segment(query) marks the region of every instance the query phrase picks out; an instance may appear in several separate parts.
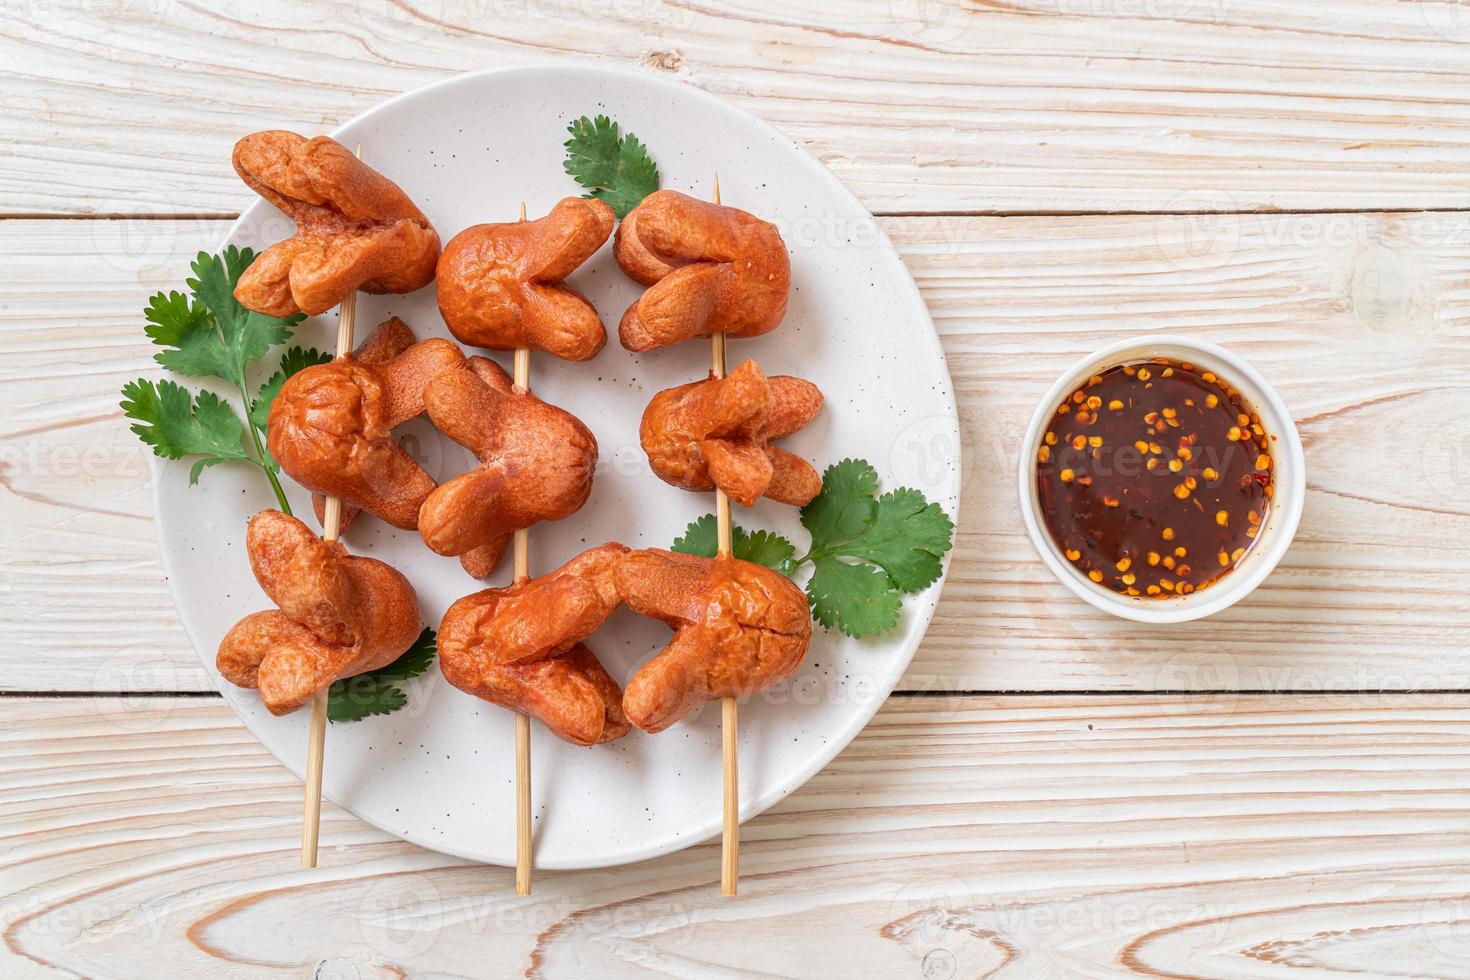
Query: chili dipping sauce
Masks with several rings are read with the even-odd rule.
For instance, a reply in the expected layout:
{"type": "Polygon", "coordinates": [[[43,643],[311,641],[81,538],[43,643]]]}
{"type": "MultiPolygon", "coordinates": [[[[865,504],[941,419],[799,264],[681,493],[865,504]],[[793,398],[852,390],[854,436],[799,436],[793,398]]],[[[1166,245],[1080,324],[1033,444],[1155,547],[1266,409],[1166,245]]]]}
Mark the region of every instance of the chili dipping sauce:
{"type": "Polygon", "coordinates": [[[1229,382],[1191,364],[1160,358],[1119,365],[1093,376],[1058,405],[1037,452],[1037,484],[1044,525],[1068,561],[1095,582],[1127,596],[1161,598],[1188,594],[1206,587],[1234,568],[1251,548],[1268,515],[1273,488],[1272,437],[1229,382]]]}

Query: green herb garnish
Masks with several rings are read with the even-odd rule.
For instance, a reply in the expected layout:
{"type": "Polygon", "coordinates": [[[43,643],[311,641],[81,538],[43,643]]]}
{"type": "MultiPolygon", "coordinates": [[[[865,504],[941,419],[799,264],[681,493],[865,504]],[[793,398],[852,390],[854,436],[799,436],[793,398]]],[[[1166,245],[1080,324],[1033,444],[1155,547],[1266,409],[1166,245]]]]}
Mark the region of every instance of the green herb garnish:
{"type": "Polygon", "coordinates": [[[136,420],[131,430],[160,457],[171,459],[195,458],[188,481],[195,485],[205,469],[229,460],[253,463],[265,473],[283,513],[292,513],[263,440],[270,405],[286,378],[305,367],[329,361],[331,356],[312,349],[293,348],[284,356],[273,376],[252,397],[247,376],[249,368],[275,347],[289,339],[302,314],[279,319],[245,309],[232,295],[241,275],[255,259],[253,251],[229,246],[219,255],[200,252],[191,267],[195,277],[187,280],[189,295],[174,291],[152,295],[144,312],[147,336],[161,349],[153,358],[172,373],[190,377],[214,377],[232,384],[239,393],[245,423],[229,404],[206,389],[194,393],[170,380],[154,381],[141,378],[123,385],[121,406],[126,417],[136,420]]]}
{"type": "MultiPolygon", "coordinates": [[[[186,280],[189,296],[176,291],[152,295],[144,312],[147,336],[161,348],[154,359],[167,370],[189,377],[215,377],[230,383],[238,392],[245,422],[232,406],[206,389],[194,393],[172,381],[141,378],[123,385],[121,406],[126,417],[136,420],[131,430],[160,457],[171,459],[195,458],[188,481],[194,486],[205,469],[226,461],[244,461],[258,466],[267,477],[282,513],[292,513],[265,442],[270,407],[287,379],[304,368],[332,361],[331,355],[310,348],[290,347],[254,395],[247,376],[251,368],[274,348],[288,341],[302,314],[277,319],[245,309],[233,296],[234,287],[256,256],[251,250],[229,246],[219,256],[201,252],[192,264],[193,278],[186,280]]],[[[331,721],[352,721],[396,711],[408,702],[399,684],[424,672],[435,654],[434,630],[426,628],[407,652],[382,669],[332,683],[329,694],[328,716],[331,721]]]]}
{"type": "Polygon", "coordinates": [[[127,417],[142,420],[143,424],[131,426],[132,430],[161,457],[179,459],[189,456],[197,457],[189,475],[190,485],[196,484],[204,468],[229,460],[253,461],[243,448],[244,431],[239,419],[229,405],[209,391],[200,391],[196,398],[188,390],[169,380],[155,382],[139,379],[123,386],[121,407],[127,417]]]}
{"type": "MultiPolygon", "coordinates": [[[[794,559],[795,547],[790,541],[772,532],[760,530],[750,534],[737,525],[732,525],[732,552],[734,557],[772,568],[789,577],[796,571],[798,563],[794,559]]],[[[717,553],[717,521],[715,515],[707,514],[689,525],[684,536],[675,540],[671,549],[676,552],[711,557],[717,553]]]]}
{"type": "Polygon", "coordinates": [[[327,716],[333,723],[358,721],[370,716],[389,714],[405,706],[408,698],[398,685],[423,673],[432,662],[436,651],[435,630],[426,627],[411,647],[392,663],[378,670],[335,681],[329,689],[327,716]]]}
{"type": "MultiPolygon", "coordinates": [[[[897,626],[902,594],[921,591],[940,577],[942,556],[952,548],[954,523],[936,503],[928,502],[919,491],[903,487],[879,496],[877,472],[866,461],[846,459],[826,469],[820,494],[801,510],[801,521],[812,537],[808,553],[796,559],[794,544],[764,529],[750,533],[732,526],[732,552],[735,557],[765,565],[791,577],[802,565],[810,563],[813,571],[805,589],[817,623],[853,637],[875,636],[897,626]]],[[[673,551],[712,557],[716,552],[716,527],[714,515],[706,515],[688,526],[685,535],[674,542],[673,551]]]]}
{"type": "Polygon", "coordinates": [[[571,123],[568,128],[571,138],[566,141],[567,158],[564,163],[565,171],[590,192],[583,196],[601,200],[611,206],[618,218],[623,218],[647,196],[659,189],[659,173],[644,145],[631,133],[621,134],[619,125],[603,114],[593,119],[584,116],[571,123]]]}

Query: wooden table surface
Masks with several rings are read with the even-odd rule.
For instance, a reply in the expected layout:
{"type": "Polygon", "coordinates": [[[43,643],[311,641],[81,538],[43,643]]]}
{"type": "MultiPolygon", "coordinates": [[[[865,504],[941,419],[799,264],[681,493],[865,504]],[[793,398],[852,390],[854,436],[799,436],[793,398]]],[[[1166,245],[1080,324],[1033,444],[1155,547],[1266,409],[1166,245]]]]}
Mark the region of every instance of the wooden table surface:
{"type": "Polygon", "coordinates": [[[341,3],[32,0],[0,7],[0,384],[0,977],[22,977],[786,977],[1470,977],[1470,45],[1470,6],[1383,0],[762,0],[363,0],[341,3]],[[401,843],[327,806],[319,871],[295,871],[301,786],[254,741],[217,696],[184,635],[158,563],[146,454],[116,407],[121,382],[153,370],[139,312],[251,199],[227,165],[234,139],[260,127],[319,133],[389,96],[465,69],[560,62],[631,66],[693,83],[760,114],[806,146],[861,196],[903,255],[935,315],[961,401],[967,479],[953,566],[935,623],[898,692],[854,743],[802,790],[744,827],[742,897],[717,897],[718,843],[613,871],[540,875],[532,900],[512,898],[510,870],[470,865],[401,843]],[[1299,537],[1281,566],[1250,599],[1202,625],[1159,629],[1108,619],[1070,596],[1043,567],[1023,534],[1011,477],[1019,435],[1036,400],[1065,365],[1108,340],[1152,330],[1186,331],[1234,348],[1273,380],[1299,421],[1308,460],[1308,498],[1299,537]]]}

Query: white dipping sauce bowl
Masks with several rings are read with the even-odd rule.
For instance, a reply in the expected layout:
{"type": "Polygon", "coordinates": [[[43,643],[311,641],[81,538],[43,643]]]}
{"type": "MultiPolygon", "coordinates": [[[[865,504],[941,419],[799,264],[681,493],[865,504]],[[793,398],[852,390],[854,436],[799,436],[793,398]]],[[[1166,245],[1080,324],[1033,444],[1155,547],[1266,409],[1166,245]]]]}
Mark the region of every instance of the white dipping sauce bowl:
{"type": "Polygon", "coordinates": [[[1038,404],[1023,439],[1018,464],[1018,486],[1024,523],[1039,555],[1057,578],[1081,599],[1100,610],[1122,618],[1145,623],[1179,623],[1203,618],[1230,607],[1254,590],[1285,555],[1299,526],[1305,495],[1305,459],[1298,432],[1288,408],[1273,387],[1245,361],[1215,344],[1182,336],[1162,335],[1140,337],[1111,344],[1077,363],[1057,380],[1038,404]],[[1188,363],[1215,374],[1239,392],[1251,411],[1259,416],[1270,440],[1274,488],[1269,514],[1252,547],[1235,567],[1212,583],[1188,595],[1157,598],[1125,596],[1092,581],[1064,557],[1042,520],[1036,473],[1038,449],[1047,426],[1061,401],[1090,377],[1118,365],[1157,357],[1188,363]]]}

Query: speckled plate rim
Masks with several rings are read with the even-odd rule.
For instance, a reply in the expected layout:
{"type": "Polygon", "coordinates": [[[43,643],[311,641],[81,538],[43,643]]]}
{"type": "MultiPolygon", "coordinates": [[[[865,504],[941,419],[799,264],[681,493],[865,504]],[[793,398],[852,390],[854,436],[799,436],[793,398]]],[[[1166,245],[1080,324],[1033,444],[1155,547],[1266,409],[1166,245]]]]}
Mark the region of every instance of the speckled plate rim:
{"type": "MultiPolygon", "coordinates": [[[[556,64],[474,71],[460,74],[399,94],[345,121],[328,134],[340,141],[349,142],[355,129],[407,101],[487,77],[543,76],[549,85],[573,74],[605,79],[611,86],[628,79],[659,86],[744,117],[751,126],[794,147],[802,165],[823,176],[856,213],[872,217],[857,196],[804,147],[755,114],[696,87],[644,72],[620,67],[556,64]]],[[[879,711],[911,662],[931,622],[950,567],[952,551],[943,558],[940,576],[922,595],[936,597],[932,602],[916,602],[905,614],[915,617],[908,649],[892,659],[890,671],[876,683],[881,696],[855,706],[845,725],[803,766],[761,793],[741,797],[740,820],[744,823],[785,799],[835,758],[879,711]]],[[[913,335],[943,367],[943,388],[937,393],[950,425],[957,460],[944,487],[935,488],[953,500],[957,536],[964,468],[957,406],[944,352],[933,320],[913,278],[906,272],[885,285],[907,293],[914,319],[913,335]]],[[[547,870],[584,870],[620,866],[672,853],[720,837],[723,827],[717,800],[709,807],[710,817],[687,835],[659,843],[626,848],[607,858],[594,860],[536,858],[536,867],[547,870]]],[[[469,852],[391,825],[343,805],[324,792],[324,798],[384,833],[430,850],[486,864],[511,866],[514,859],[469,852]]],[[[160,548],[161,563],[187,636],[211,677],[215,644],[201,642],[174,589],[175,571],[161,522],[155,518],[154,529],[160,548]]],[[[304,779],[304,767],[276,755],[254,723],[226,697],[225,701],[245,727],[298,779],[304,779]]],[[[149,456],[155,516],[165,505],[163,472],[170,462],[149,456]]],[[[898,269],[907,269],[882,227],[874,220],[878,248],[892,258],[898,269]]],[[[226,232],[221,247],[266,203],[256,198],[226,232]]]]}
{"type": "Polygon", "coordinates": [[[1077,361],[1057,379],[1038,403],[1021,444],[1017,466],[1018,490],[1022,515],[1029,536],[1043,562],[1072,593],[1101,611],[1137,622],[1163,624],[1193,621],[1223,611],[1246,597],[1271,573],[1289,548],[1301,521],[1305,494],[1305,457],[1296,424],[1285,402],[1265,378],[1241,357],[1211,342],[1185,335],[1142,335],[1115,342],[1077,361]],[[1061,399],[1084,379],[1098,371],[1131,360],[1159,356],[1179,357],[1190,354],[1233,384],[1250,406],[1262,415],[1263,426],[1278,439],[1273,448],[1276,494],[1259,542],[1245,555],[1250,567],[1239,567],[1207,588],[1187,596],[1164,599],[1131,599],[1090,581],[1062,555],[1056,543],[1042,525],[1035,475],[1035,459],[1044,429],[1061,399]]]}

